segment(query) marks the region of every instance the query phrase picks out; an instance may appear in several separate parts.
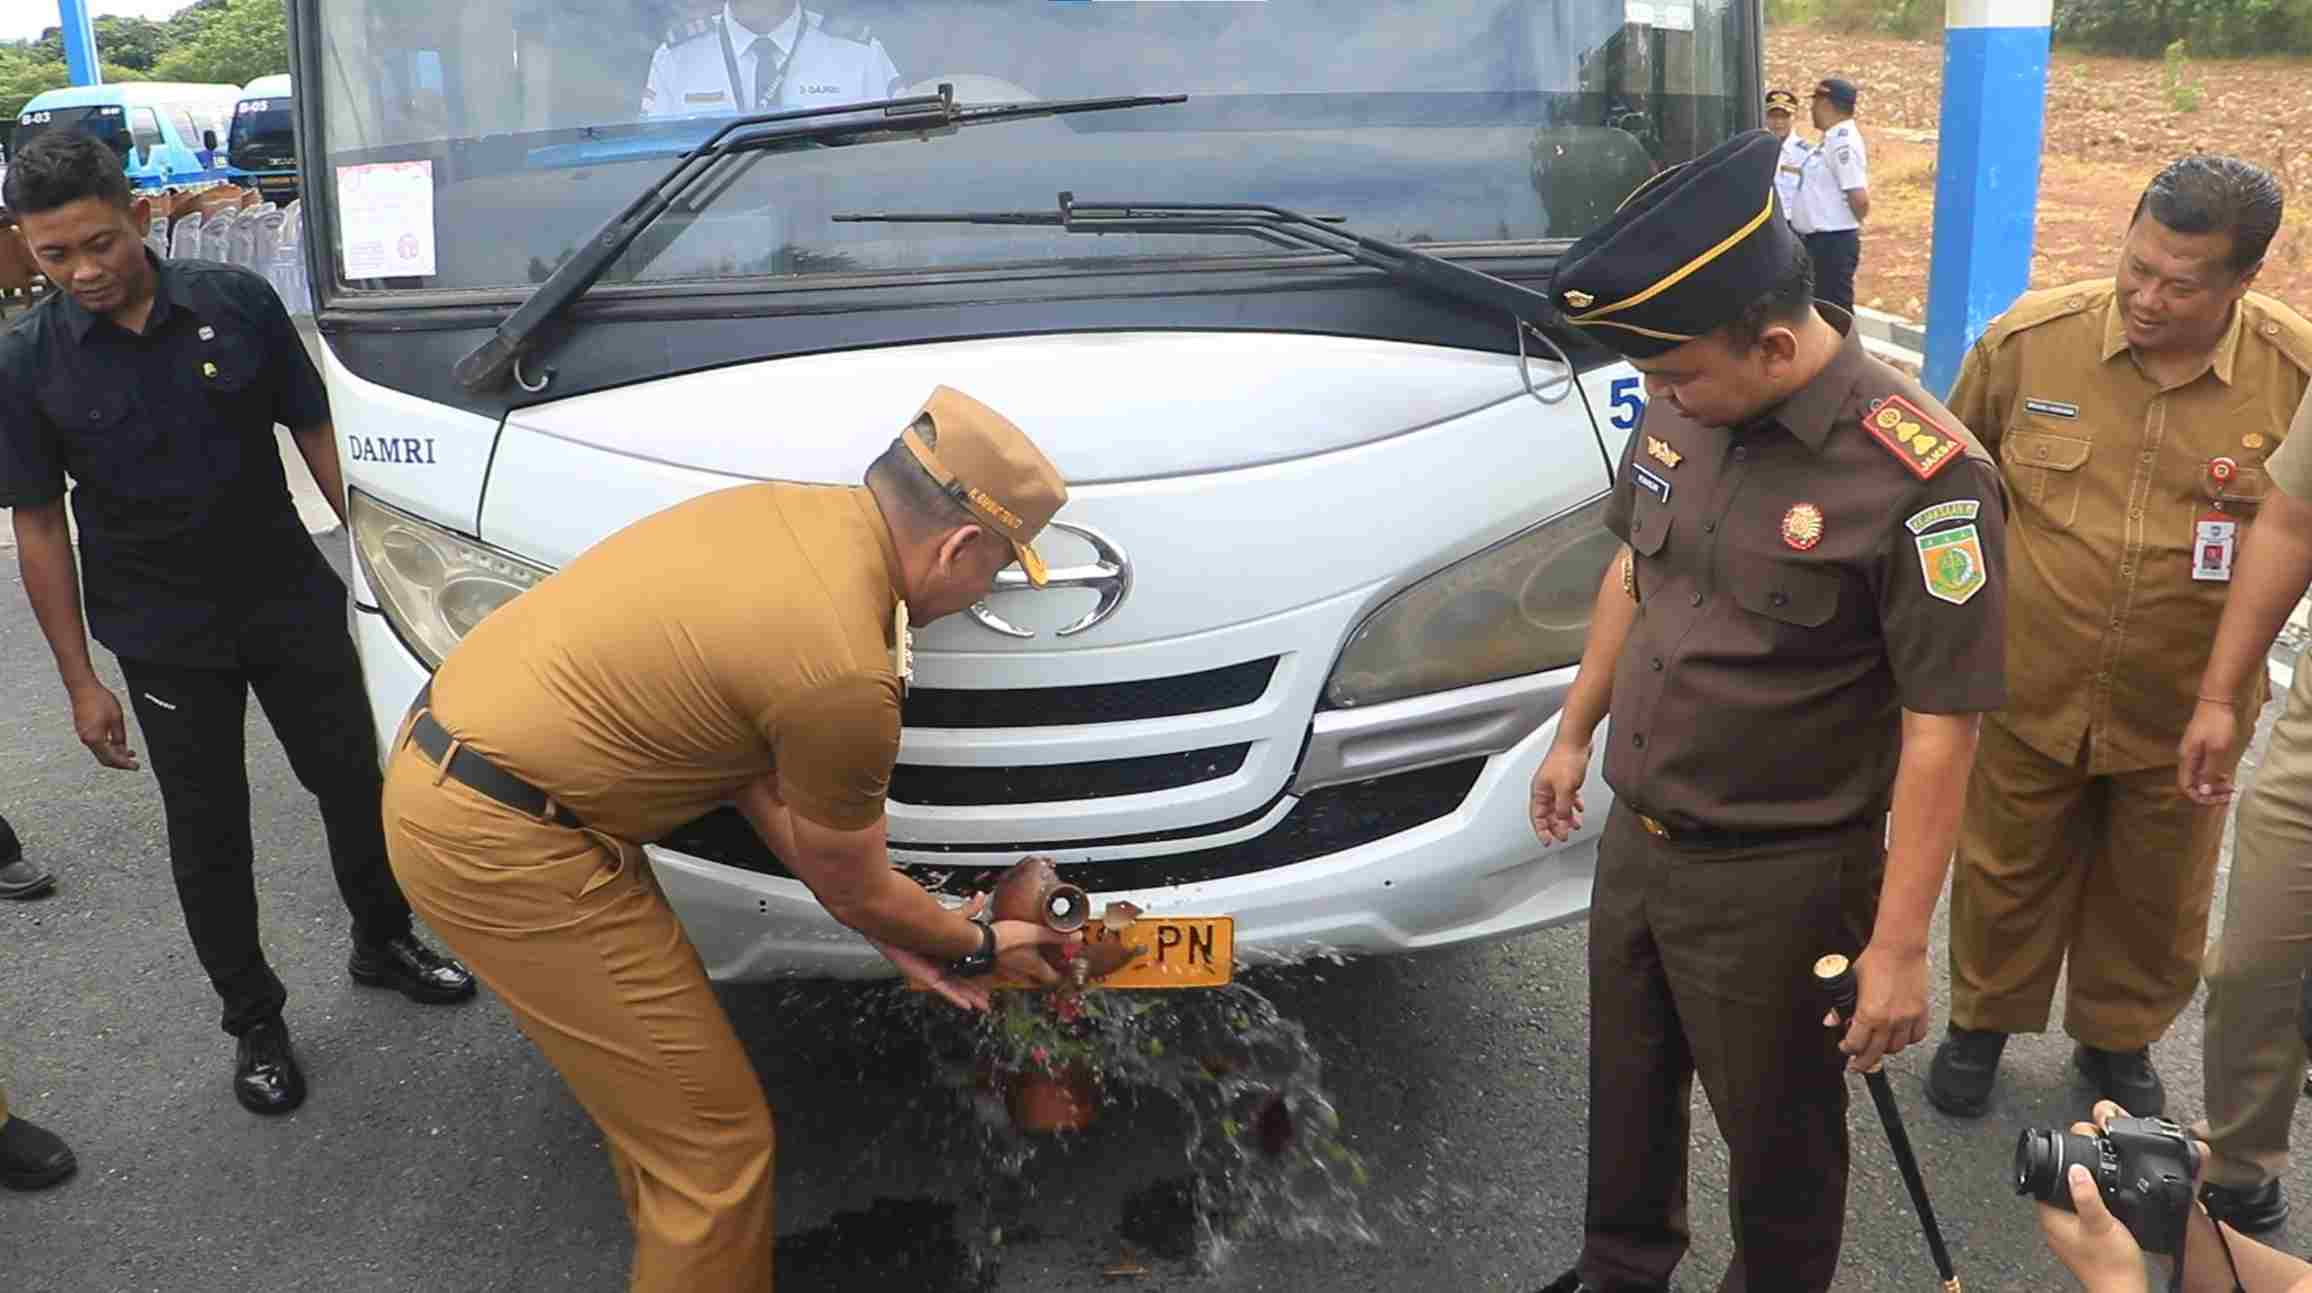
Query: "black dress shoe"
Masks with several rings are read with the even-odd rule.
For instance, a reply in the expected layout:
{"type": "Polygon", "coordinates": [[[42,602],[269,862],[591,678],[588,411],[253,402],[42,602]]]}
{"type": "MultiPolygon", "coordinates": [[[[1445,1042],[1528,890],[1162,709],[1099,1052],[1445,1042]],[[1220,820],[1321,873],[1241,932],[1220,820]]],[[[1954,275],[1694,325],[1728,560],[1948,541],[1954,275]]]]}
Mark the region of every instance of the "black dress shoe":
{"type": "Polygon", "coordinates": [[[1568,1270],[1556,1280],[1542,1287],[1537,1293],[1590,1293],[1588,1287],[1583,1283],[1577,1270],[1568,1270]]]}
{"type": "Polygon", "coordinates": [[[53,874],[20,857],[0,863],[0,898],[13,899],[28,899],[46,892],[54,887],[55,879],[53,874]]]}
{"type": "Polygon", "coordinates": [[[20,1117],[13,1117],[0,1124],[0,1186],[16,1190],[34,1190],[50,1187],[69,1177],[77,1169],[75,1156],[63,1140],[47,1130],[20,1117]]]}
{"type": "Polygon", "coordinates": [[[2163,1082],[2149,1059],[2148,1048],[2128,1052],[2107,1051],[2082,1045],[2075,1050],[2074,1064],[2102,1098],[2114,1101],[2133,1116],[2158,1116],[2164,1112],[2165,1095],[2163,1082]]]}
{"type": "Polygon", "coordinates": [[[348,962],[348,972],[357,984],[395,988],[412,1001],[427,1004],[451,1003],[472,997],[477,989],[472,975],[460,962],[432,951],[411,935],[405,934],[380,944],[356,947],[348,962]]]}
{"type": "Polygon", "coordinates": [[[1926,1093],[1930,1104],[1944,1113],[1961,1117],[1979,1117],[1986,1111],[2008,1035],[2002,1032],[1953,1027],[1933,1057],[1926,1083],[1926,1093]]]}
{"type": "Polygon", "coordinates": [[[2244,1234],[2259,1235],[2278,1229],[2288,1220],[2289,1206],[2280,1180],[2276,1178],[2256,1187],[2231,1187],[2209,1184],[2202,1187],[2201,1199],[2210,1217],[2244,1234]]]}
{"type": "Polygon", "coordinates": [[[262,1115],[281,1115],[300,1107],[306,1096],[306,1083],[295,1059],[285,1023],[276,1018],[252,1026],[238,1041],[234,1086],[237,1099],[249,1111],[262,1115]]]}

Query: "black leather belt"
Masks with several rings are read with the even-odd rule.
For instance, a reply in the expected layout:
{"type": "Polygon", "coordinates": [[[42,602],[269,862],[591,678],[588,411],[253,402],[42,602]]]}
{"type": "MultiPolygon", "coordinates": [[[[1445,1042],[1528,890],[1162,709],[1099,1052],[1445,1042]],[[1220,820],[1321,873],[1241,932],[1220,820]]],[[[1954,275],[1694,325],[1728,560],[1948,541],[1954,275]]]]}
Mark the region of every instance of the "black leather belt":
{"type": "Polygon", "coordinates": [[[1806,843],[1864,830],[1874,822],[1884,823],[1884,814],[1875,814],[1828,826],[1775,830],[1737,831],[1679,827],[1667,823],[1632,806],[1630,810],[1647,833],[1665,841],[1696,848],[1724,850],[1737,850],[1806,843]]]}
{"type": "Polygon", "coordinates": [[[501,768],[467,746],[454,740],[430,713],[430,680],[418,693],[412,705],[414,716],[407,739],[436,766],[445,770],[447,776],[502,805],[530,817],[572,828],[583,826],[579,818],[545,792],[501,768]]]}

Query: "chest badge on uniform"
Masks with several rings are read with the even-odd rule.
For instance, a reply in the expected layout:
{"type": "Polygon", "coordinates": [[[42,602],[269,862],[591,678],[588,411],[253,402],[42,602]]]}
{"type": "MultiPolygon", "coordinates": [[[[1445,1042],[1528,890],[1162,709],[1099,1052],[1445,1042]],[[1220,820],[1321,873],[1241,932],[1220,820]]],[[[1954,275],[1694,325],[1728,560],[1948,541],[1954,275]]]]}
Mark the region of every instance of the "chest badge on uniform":
{"type": "Polygon", "coordinates": [[[1662,463],[1668,468],[1675,469],[1682,460],[1683,455],[1670,446],[1667,442],[1657,437],[1646,436],[1646,451],[1648,456],[1662,463]]]}
{"type": "Polygon", "coordinates": [[[1812,549],[1820,542],[1824,532],[1824,516],[1818,506],[1810,502],[1801,502],[1791,506],[1784,515],[1781,527],[1782,540],[1793,550],[1804,551],[1812,549]]]}
{"type": "Polygon", "coordinates": [[[1920,479],[1928,479],[1963,454],[1959,440],[1944,431],[1932,418],[1899,395],[1890,395],[1874,404],[1863,420],[1864,427],[1920,479]]]}
{"type": "Polygon", "coordinates": [[[204,342],[212,341],[216,335],[212,326],[203,325],[197,331],[198,339],[204,342]]]}
{"type": "Polygon", "coordinates": [[[219,371],[216,365],[212,362],[204,362],[202,366],[203,375],[208,378],[213,379],[218,376],[219,371]]]}
{"type": "Polygon", "coordinates": [[[2250,432],[2242,437],[2242,447],[2249,450],[2261,449],[2266,443],[2266,438],[2260,433],[2250,432]]]}

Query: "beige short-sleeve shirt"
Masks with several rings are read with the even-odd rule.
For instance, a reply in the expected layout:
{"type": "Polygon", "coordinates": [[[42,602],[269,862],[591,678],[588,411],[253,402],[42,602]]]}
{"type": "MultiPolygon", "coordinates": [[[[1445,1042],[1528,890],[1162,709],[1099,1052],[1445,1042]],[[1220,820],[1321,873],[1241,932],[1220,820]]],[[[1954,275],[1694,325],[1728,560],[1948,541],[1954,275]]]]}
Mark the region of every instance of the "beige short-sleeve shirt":
{"type": "Polygon", "coordinates": [[[900,598],[897,555],[877,506],[865,489],[763,483],[719,491],[667,509],[613,534],[483,621],[446,659],[433,684],[433,713],[452,736],[555,797],[591,827],[645,843],[709,811],[775,767],[782,796],[796,813],[832,829],[861,830],[880,820],[899,741],[901,688],[893,654],[894,614],[900,598]]]}

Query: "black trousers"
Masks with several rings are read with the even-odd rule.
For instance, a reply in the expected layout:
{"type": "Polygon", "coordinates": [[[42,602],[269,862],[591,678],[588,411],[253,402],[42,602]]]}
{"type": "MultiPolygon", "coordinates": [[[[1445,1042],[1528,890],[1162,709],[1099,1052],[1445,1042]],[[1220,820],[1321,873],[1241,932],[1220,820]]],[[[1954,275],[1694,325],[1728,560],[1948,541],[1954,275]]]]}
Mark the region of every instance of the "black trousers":
{"type": "Polygon", "coordinates": [[[235,1036],[283,1011],[287,994],[259,945],[245,739],[246,698],[253,689],[299,781],[318,801],[336,880],[358,944],[376,944],[410,931],[410,909],[389,869],[380,813],[382,779],[357,656],[342,618],[342,603],[315,602],[311,614],[291,617],[292,629],[242,644],[234,668],[198,668],[122,658],[120,662],[142,733],[144,753],[162,792],[174,879],[195,952],[223,1002],[222,1027],[235,1036]]]}
{"type": "Polygon", "coordinates": [[[1851,313],[1854,305],[1854,281],[1860,258],[1860,237],[1859,229],[1805,234],[1802,239],[1815,267],[1815,300],[1834,304],[1851,313]]]}
{"type": "Polygon", "coordinates": [[[1841,1247],[1848,1177],[1847,1086],[1836,1033],[1821,1024],[1826,1009],[1811,978],[1813,961],[1828,952],[1855,956],[1870,932],[1884,869],[1883,828],[1873,825],[1780,848],[1702,849],[1656,838],[1617,803],[1603,833],[1589,925],[1590,1027],[1588,1180],[1584,1242],[1578,1266],[1586,1286],[1604,1293],[1648,1293],[1665,1288],[1688,1247],[1687,1191],[1692,1081],[1698,1075],[1729,1150],[1728,1200],[1735,1255],[1718,1286],[1722,1293],[1821,1293],[1831,1287],[1841,1247]]]}

